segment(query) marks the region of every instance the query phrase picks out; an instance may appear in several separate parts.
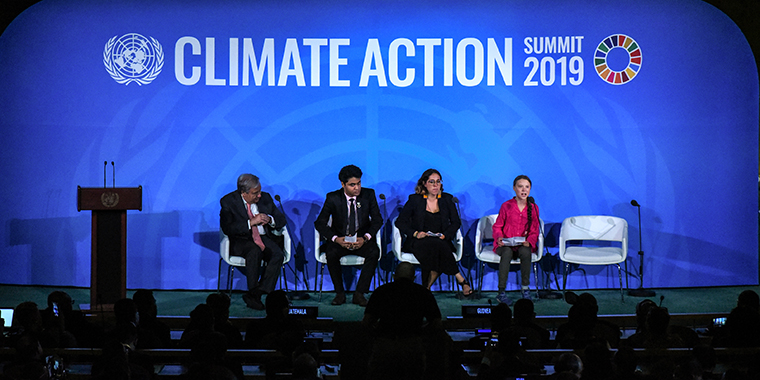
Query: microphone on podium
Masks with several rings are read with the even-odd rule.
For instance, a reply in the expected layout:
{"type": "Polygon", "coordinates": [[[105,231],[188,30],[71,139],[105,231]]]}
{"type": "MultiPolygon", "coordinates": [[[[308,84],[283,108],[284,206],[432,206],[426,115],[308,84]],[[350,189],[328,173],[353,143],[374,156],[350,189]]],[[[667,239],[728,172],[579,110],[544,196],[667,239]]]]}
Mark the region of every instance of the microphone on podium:
{"type": "Polygon", "coordinates": [[[104,188],[108,186],[106,184],[107,174],[107,161],[104,161],[104,188]]]}
{"type": "Polygon", "coordinates": [[[114,161],[111,161],[112,167],[112,187],[116,188],[115,187],[115,166],[114,161]]]}

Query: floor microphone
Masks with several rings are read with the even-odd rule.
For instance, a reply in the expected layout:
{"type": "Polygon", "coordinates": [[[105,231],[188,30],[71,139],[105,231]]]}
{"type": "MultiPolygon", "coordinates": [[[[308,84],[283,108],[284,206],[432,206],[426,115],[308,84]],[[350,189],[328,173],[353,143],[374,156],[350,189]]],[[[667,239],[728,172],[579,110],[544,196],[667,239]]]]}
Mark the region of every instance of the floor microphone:
{"type": "Polygon", "coordinates": [[[455,203],[460,219],[461,217],[461,212],[459,199],[457,197],[453,197],[453,202],[455,203]]]}
{"type": "MultiPolygon", "coordinates": [[[[288,298],[292,300],[305,300],[310,298],[308,292],[309,288],[308,279],[304,278],[304,284],[306,288],[306,292],[298,291],[298,280],[297,269],[293,269],[288,263],[288,266],[291,270],[294,276],[294,280],[295,290],[288,293],[288,298]]],[[[281,198],[279,194],[275,194],[274,198],[278,203],[281,211],[283,215],[287,217],[285,214],[285,211],[281,201],[281,198]]],[[[286,283],[288,281],[285,279],[286,283]]]]}

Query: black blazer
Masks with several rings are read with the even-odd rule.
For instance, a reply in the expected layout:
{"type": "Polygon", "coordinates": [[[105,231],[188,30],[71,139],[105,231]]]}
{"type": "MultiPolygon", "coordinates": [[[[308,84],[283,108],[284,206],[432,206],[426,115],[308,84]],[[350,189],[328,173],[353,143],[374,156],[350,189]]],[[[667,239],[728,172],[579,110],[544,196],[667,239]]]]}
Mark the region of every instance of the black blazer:
{"type": "MultiPolygon", "coordinates": [[[[346,235],[346,228],[348,221],[348,208],[345,194],[342,188],[327,194],[324,204],[317,218],[314,223],[315,227],[320,234],[323,240],[330,240],[334,236],[342,237],[346,235]],[[328,226],[328,221],[332,215],[332,221],[330,226],[328,226]]],[[[357,214],[358,224],[357,235],[362,236],[368,233],[375,239],[383,223],[374,190],[370,188],[363,188],[357,198],[357,214]]]]}
{"type": "MultiPolygon", "coordinates": [[[[245,204],[239,191],[234,191],[221,198],[220,203],[221,207],[220,216],[220,226],[225,235],[229,237],[231,245],[230,249],[232,256],[237,252],[233,247],[236,240],[253,240],[250,229],[248,225],[248,214],[245,204]]],[[[274,220],[274,228],[268,225],[264,226],[266,232],[266,236],[276,241],[280,238],[272,233],[273,230],[281,230],[286,224],[286,219],[284,215],[275,205],[270,195],[263,191],[259,200],[256,204],[258,208],[258,212],[270,215],[274,220]]]]}
{"type": "MultiPolygon", "coordinates": [[[[414,252],[414,243],[417,239],[412,236],[415,231],[423,231],[427,200],[421,194],[411,194],[395,222],[396,227],[407,237],[403,245],[403,251],[408,252],[414,252]]],[[[452,195],[448,193],[442,193],[438,201],[439,211],[443,217],[444,223],[444,229],[442,232],[448,241],[452,252],[456,249],[452,242],[456,237],[457,232],[461,225],[461,221],[452,195]]]]}

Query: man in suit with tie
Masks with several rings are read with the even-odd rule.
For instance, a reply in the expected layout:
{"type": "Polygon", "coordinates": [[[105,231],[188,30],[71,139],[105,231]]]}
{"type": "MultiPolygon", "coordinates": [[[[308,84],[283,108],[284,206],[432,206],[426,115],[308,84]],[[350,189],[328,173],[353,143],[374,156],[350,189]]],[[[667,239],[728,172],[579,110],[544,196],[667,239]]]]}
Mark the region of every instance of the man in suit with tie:
{"type": "Polygon", "coordinates": [[[237,184],[237,190],[230,193],[221,198],[220,227],[230,240],[230,255],[244,257],[246,261],[246,270],[248,292],[243,295],[243,299],[248,307],[257,310],[264,310],[264,306],[261,300],[261,295],[272,292],[277,281],[284,259],[284,253],[278,242],[278,233],[286,224],[285,216],[275,205],[270,194],[261,191],[261,186],[259,178],[251,174],[243,174],[238,177],[237,184]],[[268,263],[260,280],[260,268],[262,260],[268,263]]]}
{"type": "Polygon", "coordinates": [[[325,241],[320,248],[326,255],[328,269],[336,292],[332,305],[339,305],[345,303],[346,299],[340,262],[341,257],[348,255],[357,255],[365,258],[352,302],[361,306],[366,306],[367,301],[363,293],[368,293],[370,284],[374,275],[380,253],[377,243],[378,233],[383,223],[375,195],[374,189],[362,188],[361,184],[362,170],[356,166],[349,165],[342,168],[339,173],[339,179],[341,183],[341,189],[328,193],[322,209],[315,222],[315,227],[325,241]],[[327,224],[332,216],[331,224],[327,224]]]}

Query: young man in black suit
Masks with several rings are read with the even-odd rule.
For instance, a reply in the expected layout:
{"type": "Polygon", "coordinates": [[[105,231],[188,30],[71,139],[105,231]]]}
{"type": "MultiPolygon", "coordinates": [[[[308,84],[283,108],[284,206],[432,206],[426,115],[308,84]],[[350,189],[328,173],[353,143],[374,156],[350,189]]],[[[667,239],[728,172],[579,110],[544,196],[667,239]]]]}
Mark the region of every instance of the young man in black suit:
{"type": "Polygon", "coordinates": [[[264,310],[264,305],[261,301],[261,295],[269,293],[273,291],[283,264],[284,256],[283,250],[277,242],[279,237],[278,233],[286,224],[285,216],[275,205],[270,194],[261,191],[261,185],[258,177],[251,174],[243,174],[238,177],[237,184],[237,190],[230,193],[221,198],[220,227],[230,240],[230,256],[243,256],[246,260],[246,272],[248,288],[248,292],[242,296],[248,307],[257,310],[264,310]],[[262,260],[267,262],[263,275],[259,274],[262,260]]]}
{"type": "Polygon", "coordinates": [[[362,170],[353,165],[349,165],[342,168],[339,173],[339,179],[341,183],[341,189],[328,193],[322,209],[315,222],[315,227],[325,241],[320,248],[326,255],[328,269],[336,292],[332,305],[339,305],[346,302],[345,292],[341,274],[340,258],[347,255],[357,255],[365,258],[353,297],[352,302],[361,306],[366,306],[367,301],[363,294],[368,292],[380,255],[379,248],[375,239],[379,238],[378,233],[383,223],[374,190],[369,188],[362,188],[361,184],[362,170]],[[333,221],[328,225],[331,216],[333,221]]]}

